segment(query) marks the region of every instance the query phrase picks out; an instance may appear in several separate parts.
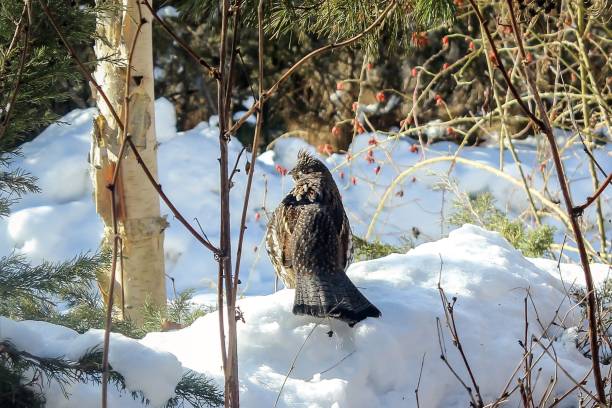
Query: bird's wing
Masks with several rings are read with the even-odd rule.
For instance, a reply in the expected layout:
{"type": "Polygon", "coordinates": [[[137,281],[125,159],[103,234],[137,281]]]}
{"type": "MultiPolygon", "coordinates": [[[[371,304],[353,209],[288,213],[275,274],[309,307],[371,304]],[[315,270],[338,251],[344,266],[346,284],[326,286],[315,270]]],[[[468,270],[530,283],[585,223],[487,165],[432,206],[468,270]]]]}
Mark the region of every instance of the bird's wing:
{"type": "Polygon", "coordinates": [[[292,261],[291,244],[293,240],[293,233],[295,222],[299,214],[299,208],[295,204],[295,199],[291,196],[287,196],[274,212],[269,222],[266,237],[266,246],[269,256],[277,274],[286,286],[290,288],[295,287],[295,275],[292,268],[292,261]]]}
{"type": "Polygon", "coordinates": [[[343,215],[342,223],[339,236],[339,250],[338,254],[339,258],[339,266],[340,264],[345,272],[352,262],[353,256],[352,233],[348,219],[345,213],[343,215]]]}

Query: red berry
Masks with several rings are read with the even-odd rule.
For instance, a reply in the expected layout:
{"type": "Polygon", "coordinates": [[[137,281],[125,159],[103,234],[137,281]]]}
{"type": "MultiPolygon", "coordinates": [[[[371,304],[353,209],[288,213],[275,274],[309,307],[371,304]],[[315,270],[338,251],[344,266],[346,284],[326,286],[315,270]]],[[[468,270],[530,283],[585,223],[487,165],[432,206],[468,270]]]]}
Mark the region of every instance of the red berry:
{"type": "Polygon", "coordinates": [[[339,174],[340,179],[344,179],[345,175],[344,171],[340,171],[339,174]]]}
{"type": "Polygon", "coordinates": [[[385,101],[385,94],[381,91],[379,91],[376,95],[376,100],[381,103],[385,101]]]}
{"type": "Polygon", "coordinates": [[[342,133],[340,128],[337,126],[333,126],[331,130],[332,135],[336,137],[339,137],[341,134],[342,133]]]}
{"type": "Polygon", "coordinates": [[[276,171],[282,176],[285,176],[287,173],[287,169],[282,166],[278,164],[275,167],[276,171]]]}
{"type": "Polygon", "coordinates": [[[530,52],[526,54],[526,62],[528,63],[532,63],[533,61],[533,54],[530,52]]]}
{"type": "Polygon", "coordinates": [[[365,133],[365,128],[363,126],[360,122],[356,122],[355,127],[355,131],[359,134],[365,133]]]}
{"type": "Polygon", "coordinates": [[[344,83],[342,82],[337,82],[336,87],[336,89],[340,91],[343,90],[344,90],[344,83]]]}
{"type": "Polygon", "coordinates": [[[381,166],[377,166],[374,171],[377,176],[379,174],[381,170],[381,166]]]}
{"type": "Polygon", "coordinates": [[[449,68],[449,64],[448,63],[444,63],[443,66],[443,70],[447,70],[449,68]]]}
{"type": "Polygon", "coordinates": [[[258,221],[260,220],[261,216],[259,212],[256,212],[255,215],[255,220],[258,221]]]}
{"type": "Polygon", "coordinates": [[[352,107],[352,111],[355,112],[356,112],[359,106],[359,103],[357,102],[353,102],[352,107]]]}
{"type": "Polygon", "coordinates": [[[375,160],[372,149],[371,151],[370,149],[365,157],[365,160],[369,163],[367,164],[372,164],[376,161],[375,160]]]}
{"type": "Polygon", "coordinates": [[[445,48],[446,47],[449,45],[449,38],[448,36],[444,36],[442,39],[442,44],[445,48]]]}
{"type": "Polygon", "coordinates": [[[455,135],[455,131],[453,127],[448,127],[447,130],[447,134],[450,135],[450,136],[455,135]]]}
{"type": "Polygon", "coordinates": [[[441,95],[437,94],[435,96],[435,101],[437,106],[442,106],[444,103],[444,101],[441,95]]]}
{"type": "Polygon", "coordinates": [[[412,144],[409,149],[411,153],[417,153],[418,151],[418,146],[416,144],[412,144]]]}
{"type": "Polygon", "coordinates": [[[475,47],[476,49],[474,42],[472,41],[470,41],[469,46],[469,50],[471,51],[475,51],[475,47]]]}
{"type": "Polygon", "coordinates": [[[418,73],[417,68],[412,68],[411,72],[411,76],[414,77],[416,77],[418,73]]]}
{"type": "MultiPolygon", "coordinates": [[[[373,137],[369,139],[368,144],[371,145],[377,145],[378,143],[378,142],[375,137],[373,137]]],[[[370,149],[369,153],[373,152],[370,149]]]]}
{"type": "Polygon", "coordinates": [[[351,178],[351,182],[354,186],[355,185],[357,184],[357,180],[355,176],[352,176],[351,178]]]}
{"type": "Polygon", "coordinates": [[[373,65],[372,63],[368,63],[367,66],[367,70],[369,71],[373,69],[373,65]]]}

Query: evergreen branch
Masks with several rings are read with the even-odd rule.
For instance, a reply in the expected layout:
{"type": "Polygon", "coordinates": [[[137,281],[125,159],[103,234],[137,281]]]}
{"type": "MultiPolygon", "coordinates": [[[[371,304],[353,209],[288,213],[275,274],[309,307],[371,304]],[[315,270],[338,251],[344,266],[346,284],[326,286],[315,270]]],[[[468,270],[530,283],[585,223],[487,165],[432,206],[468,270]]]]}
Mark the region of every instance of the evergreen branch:
{"type": "Polygon", "coordinates": [[[81,72],[93,87],[94,86],[105,102],[118,127],[122,130],[124,125],[120,119],[119,116],[106,95],[100,86],[86,68],[82,61],[78,57],[76,52],[72,46],[68,42],[66,38],[58,26],[56,21],[48,7],[43,0],[38,0],[44,13],[48,18],[55,31],[66,49],[67,49],[70,55],[76,62],[81,72]]]}
{"type": "Polygon", "coordinates": [[[298,69],[305,63],[317,56],[332,50],[353,44],[361,39],[366,35],[382,24],[389,12],[395,8],[397,4],[395,0],[392,0],[376,19],[368,27],[358,34],[350,38],[340,42],[332,43],[314,50],[307,54],[294,64],[265,92],[262,95],[249,109],[226,133],[226,135],[234,134],[248,119],[251,115],[258,111],[263,103],[277,92],[280,86],[298,69]]]}
{"type": "Polygon", "coordinates": [[[31,6],[29,0],[26,0],[25,5],[25,13],[28,17],[28,21],[25,25],[24,31],[23,48],[22,46],[21,56],[13,90],[13,91],[4,114],[4,119],[0,127],[0,140],[2,139],[6,132],[15,104],[16,100],[21,84],[29,48],[30,37],[31,13],[31,6]]]}
{"type": "Polygon", "coordinates": [[[65,262],[58,263],[44,262],[36,266],[30,265],[22,255],[7,256],[0,258],[0,311],[3,315],[14,304],[17,299],[26,299],[34,297],[46,303],[53,303],[53,299],[58,296],[70,305],[77,299],[81,297],[84,288],[91,288],[91,284],[95,279],[97,270],[104,261],[105,254],[88,255],[84,254],[65,262]]]}
{"type": "Polygon", "coordinates": [[[175,397],[171,398],[166,404],[166,408],[184,407],[185,401],[195,407],[217,407],[223,405],[223,393],[219,391],[215,384],[210,380],[190,370],[188,370],[182,377],[175,389],[175,397]]]}
{"type": "MultiPolygon", "coordinates": [[[[101,363],[102,353],[98,346],[86,351],[77,361],[71,361],[62,357],[52,358],[37,356],[26,351],[18,349],[14,344],[7,340],[2,340],[0,346],[0,390],[5,389],[5,383],[12,380],[14,388],[31,389],[34,385],[42,389],[38,398],[43,399],[42,386],[54,382],[59,386],[65,398],[71,398],[66,386],[77,383],[101,385],[103,368],[101,363]],[[32,380],[22,382],[27,376],[32,380]]],[[[222,394],[211,380],[198,373],[188,370],[181,378],[175,388],[175,395],[166,402],[165,407],[169,408],[182,407],[187,403],[194,407],[216,407],[221,406],[223,401],[222,394]]],[[[129,391],[132,398],[140,401],[146,405],[150,404],[144,393],[139,390],[127,390],[125,376],[110,367],[109,372],[109,381],[119,391],[129,391]]],[[[4,396],[0,394],[0,402],[4,401],[4,396]]]]}

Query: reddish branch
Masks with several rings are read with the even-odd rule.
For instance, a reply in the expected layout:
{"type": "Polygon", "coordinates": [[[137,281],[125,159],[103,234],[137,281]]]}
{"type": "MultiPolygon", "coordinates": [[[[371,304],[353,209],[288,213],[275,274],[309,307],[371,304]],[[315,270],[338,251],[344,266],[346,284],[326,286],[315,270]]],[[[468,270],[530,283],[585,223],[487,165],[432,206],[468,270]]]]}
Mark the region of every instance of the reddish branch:
{"type": "Polygon", "coordinates": [[[583,211],[597,200],[598,198],[612,181],[612,173],[607,176],[607,177],[601,184],[594,194],[588,197],[585,203],[581,205],[574,207],[573,212],[578,216],[582,215],[583,211]]]}
{"type": "MultiPolygon", "coordinates": [[[[244,234],[246,230],[246,220],[250,195],[255,167],[256,159],[260,136],[262,131],[263,123],[263,111],[264,103],[260,103],[261,107],[258,111],[254,136],[253,137],[250,166],[248,172],[247,183],[241,217],[236,263],[234,275],[234,296],[236,295],[238,287],[241,257],[244,238],[244,234]]],[[[264,48],[263,15],[263,0],[259,0],[258,9],[258,78],[259,100],[263,97],[263,89],[264,61],[263,62],[264,48]]]]}
{"type": "Polygon", "coordinates": [[[225,99],[228,73],[227,56],[229,13],[229,0],[222,0],[220,41],[219,50],[219,71],[222,77],[217,82],[217,102],[219,117],[219,142],[220,156],[219,160],[220,172],[220,240],[219,247],[221,254],[219,261],[217,295],[219,315],[219,333],[222,358],[225,380],[225,406],[229,408],[238,406],[239,393],[237,371],[237,349],[235,310],[233,306],[232,297],[231,235],[229,191],[230,191],[228,153],[228,139],[225,134],[229,121],[229,115],[225,99]],[[228,345],[225,344],[225,326],[223,308],[224,288],[226,299],[228,322],[228,345]]]}
{"type": "Polygon", "coordinates": [[[67,41],[65,37],[59,28],[51,12],[43,0],[38,0],[44,13],[48,18],[50,22],[64,46],[68,51],[70,55],[76,62],[81,72],[97,91],[101,96],[108,107],[111,114],[117,123],[120,129],[123,130],[123,123],[106,95],[100,86],[95,80],[78,57],[75,51],[67,41]]]}
{"type": "Polygon", "coordinates": [[[204,58],[198,56],[196,52],[184,41],[177,35],[173,31],[164,20],[160,18],[150,4],[148,0],[142,0],[142,4],[149,10],[155,19],[172,38],[187,52],[189,56],[193,59],[200,65],[206,68],[209,72],[209,74],[217,80],[221,80],[221,75],[219,71],[206,62],[204,58]]]}
{"type": "Polygon", "coordinates": [[[105,320],[105,327],[103,343],[102,380],[102,407],[107,408],[107,392],[109,373],[109,365],[108,361],[110,341],[110,334],[112,326],[112,312],[114,300],[114,292],[116,276],[118,248],[121,246],[121,238],[118,232],[118,226],[116,210],[116,187],[119,173],[124,154],[127,144],[131,142],[129,135],[122,143],[119,151],[118,160],[115,167],[112,180],[107,186],[111,196],[111,214],[113,233],[112,255],[111,268],[107,298],[107,304],[105,320]]]}
{"type": "MultiPolygon", "coordinates": [[[[110,340],[110,334],[112,326],[112,314],[114,299],[114,289],[116,276],[117,262],[117,251],[123,247],[120,236],[118,232],[118,224],[116,208],[116,187],[126,147],[131,140],[128,133],[129,115],[129,101],[130,81],[134,51],[143,26],[146,21],[143,18],[140,6],[138,4],[139,22],[131,44],[129,50],[125,80],[124,101],[124,113],[123,122],[125,125],[122,130],[122,141],[114,171],[112,181],[107,187],[110,191],[111,195],[111,215],[113,231],[113,239],[111,269],[106,313],[103,352],[102,377],[102,407],[107,408],[107,395],[109,368],[108,359],[110,340]]],[[[122,265],[121,274],[121,303],[123,312],[125,307],[122,255],[120,259],[122,265]]]]}
{"type": "Polygon", "coordinates": [[[138,163],[140,165],[146,176],[157,192],[162,200],[168,207],[175,217],[191,234],[199,242],[208,249],[211,250],[216,257],[220,256],[219,250],[205,237],[194,229],[175,206],[165,193],[162,188],[161,184],[157,183],[154,177],[144,162],[132,140],[128,138],[127,141],[132,152],[133,152],[138,163]]]}
{"type": "MultiPolygon", "coordinates": [[[[240,35],[241,0],[237,0],[235,5],[231,8],[233,16],[233,34],[230,52],[231,53],[229,65],[227,73],[227,80],[225,86],[225,111],[229,113],[231,110],[231,97],[234,79],[234,68],[238,51],[238,46],[240,35]]],[[[228,118],[228,124],[231,117],[231,114],[228,118]]]]}
{"type": "MultiPolygon", "coordinates": [[[[511,91],[528,117],[540,126],[546,137],[550,146],[552,156],[561,190],[574,235],[585,277],[587,292],[587,317],[593,376],[599,403],[606,407],[606,393],[600,367],[599,349],[597,323],[597,303],[594,285],[584,240],[578,221],[579,214],[573,205],[567,180],[562,163],[547,111],[542,101],[535,82],[524,67],[527,58],[522,41],[521,29],[516,20],[513,7],[512,0],[506,0],[516,41],[520,52],[525,76],[539,112],[541,120],[537,118],[521,100],[517,90],[510,80],[508,72],[503,68],[503,64],[486,22],[475,0],[468,0],[476,14],[481,26],[490,42],[492,50],[496,58],[499,67],[511,91]]],[[[596,194],[601,194],[601,187],[596,194]]],[[[602,187],[608,184],[603,182],[602,187]]]]}

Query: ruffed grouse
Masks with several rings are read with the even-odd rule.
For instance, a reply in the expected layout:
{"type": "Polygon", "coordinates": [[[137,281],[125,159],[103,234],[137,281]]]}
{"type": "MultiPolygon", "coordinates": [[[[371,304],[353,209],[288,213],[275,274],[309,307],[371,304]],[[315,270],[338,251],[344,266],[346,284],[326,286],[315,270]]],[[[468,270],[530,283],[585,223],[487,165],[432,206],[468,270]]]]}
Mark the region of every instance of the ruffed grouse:
{"type": "Polygon", "coordinates": [[[295,288],[295,295],[293,313],[323,317],[333,317],[346,322],[351,326],[368,317],[380,317],[380,311],[363,296],[347,276],[345,272],[352,260],[352,235],[350,225],[342,204],[339,191],[328,168],[320,161],[305,151],[299,151],[297,164],[289,173],[294,178],[295,186],[283,200],[273,214],[268,224],[266,243],[268,253],[277,274],[287,288],[295,288]]]}

